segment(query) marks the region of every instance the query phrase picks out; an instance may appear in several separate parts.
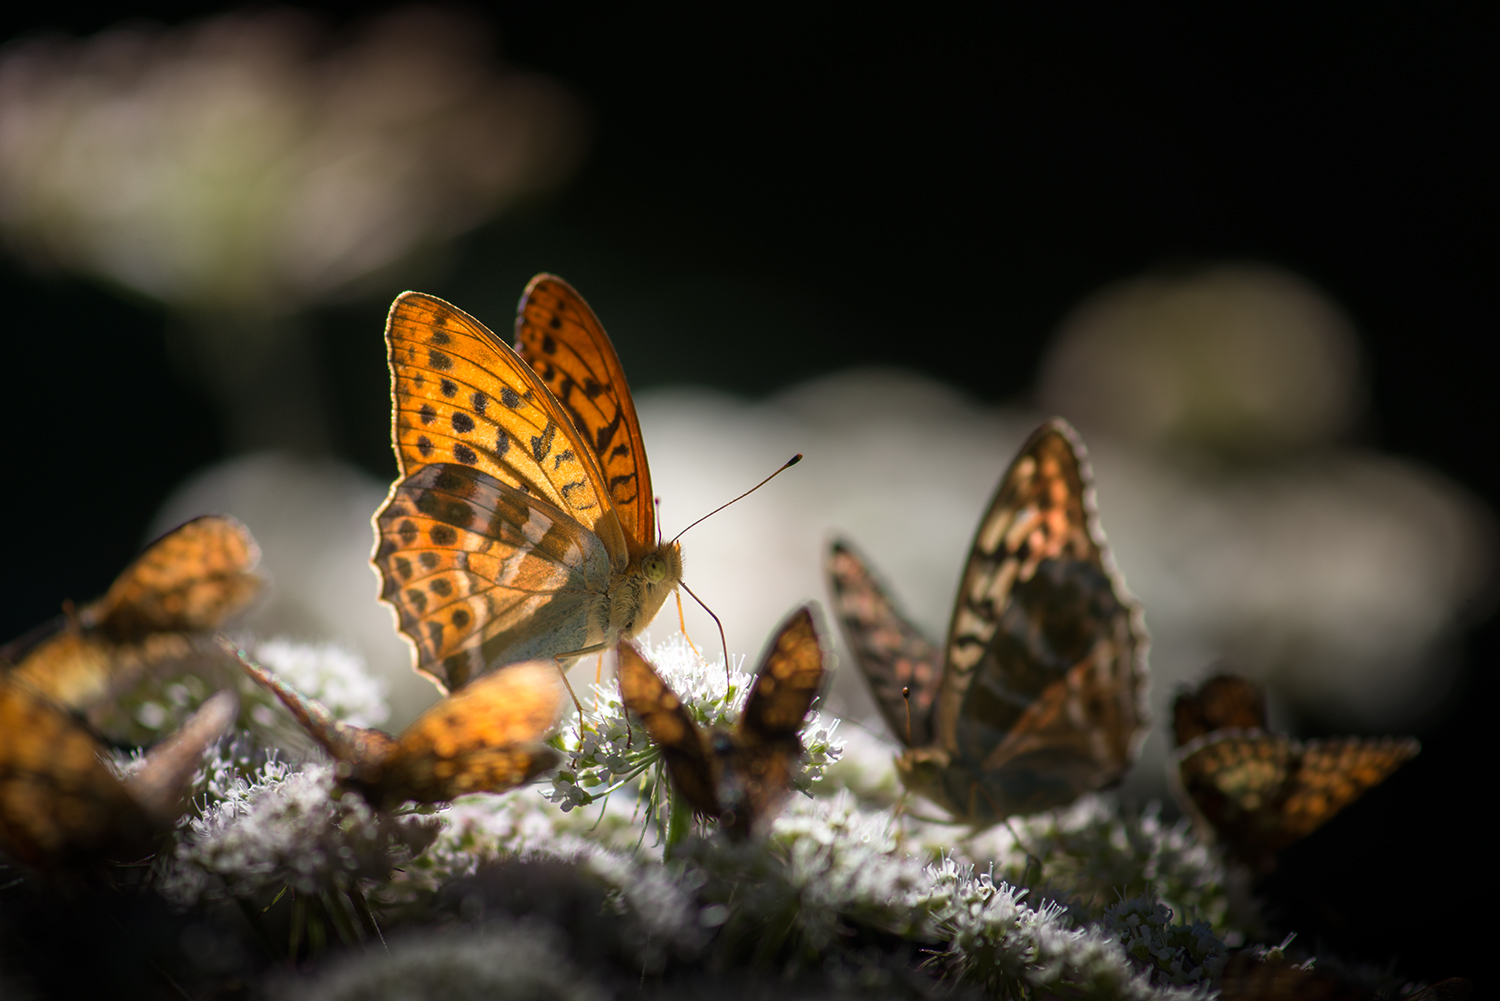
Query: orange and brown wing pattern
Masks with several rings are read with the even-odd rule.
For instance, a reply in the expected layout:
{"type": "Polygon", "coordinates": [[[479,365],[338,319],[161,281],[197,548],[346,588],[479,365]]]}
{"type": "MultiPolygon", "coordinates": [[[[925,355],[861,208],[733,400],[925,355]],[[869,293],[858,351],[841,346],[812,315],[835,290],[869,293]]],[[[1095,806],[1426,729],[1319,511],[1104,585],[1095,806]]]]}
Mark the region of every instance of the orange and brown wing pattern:
{"type": "Polygon", "coordinates": [[[502,792],[526,783],[556,764],[560,755],[542,742],[557,723],[567,698],[557,665],[542,661],[529,661],[504,667],[435,704],[402,733],[378,783],[387,804],[410,800],[434,804],[473,792],[502,792]]]}
{"type": "Polygon", "coordinates": [[[1032,434],[1006,473],[978,529],[962,579],[949,634],[944,670],[932,719],[933,744],[950,765],[939,790],[943,804],[974,823],[993,823],[1008,815],[1064,805],[1086,792],[1116,783],[1128,771],[1146,731],[1147,641],[1141,610],[1119,580],[1110,561],[1094,508],[1092,483],[1082,442],[1064,420],[1052,419],[1032,434]]]}
{"type": "Polygon", "coordinates": [[[837,539],[830,544],[826,571],[837,617],[857,665],[865,677],[889,728],[910,747],[923,747],[931,742],[930,718],[938,686],[940,661],[937,648],[906,618],[864,560],[848,543],[837,539]]]}
{"type": "Polygon", "coordinates": [[[625,532],[638,546],[654,544],[656,535],[649,468],[634,405],[618,356],[600,321],[578,292],[555,275],[539,274],[531,280],[520,300],[515,327],[516,350],[550,390],[590,448],[603,473],[607,491],[620,518],[625,532]]]}
{"type": "Polygon", "coordinates": [[[401,478],[435,463],[453,463],[474,468],[514,489],[543,499],[601,537],[613,563],[622,567],[628,562],[626,544],[603,477],[592,452],[561,405],[527,363],[482,324],[454,306],[425,294],[407,291],[394,301],[388,319],[386,335],[392,382],[393,436],[401,478]]]}
{"type": "Polygon", "coordinates": [[[1296,769],[1281,806],[1282,826],[1290,842],[1308,835],[1370,789],[1383,781],[1420,751],[1419,742],[1409,738],[1342,738],[1311,741],[1303,745],[1296,769]]]}
{"type": "Polygon", "coordinates": [[[1173,726],[1174,746],[1179,747],[1197,738],[1220,729],[1267,729],[1267,718],[1264,694],[1257,685],[1245,678],[1230,674],[1220,674],[1208,678],[1195,690],[1184,690],[1178,693],[1173,702],[1173,726]]]}
{"type": "Polygon", "coordinates": [[[652,740],[660,747],[674,785],[698,814],[718,818],[720,809],[716,788],[716,769],[707,752],[705,735],[676,695],[650,664],[634,643],[623,641],[618,644],[618,678],[622,699],[627,708],[640,718],[652,740]]]}
{"type": "Polygon", "coordinates": [[[152,632],[209,632],[243,608],[257,595],[261,581],[254,571],[259,559],[259,549],[247,530],[237,519],[221,516],[203,516],[186,523],[155,541],[118,577],[104,597],[80,611],[79,618],[83,627],[96,627],[116,642],[134,641],[152,632]]]}
{"type": "Polygon", "coordinates": [[[473,468],[445,463],[427,466],[396,484],[375,519],[377,545],[373,560],[382,578],[381,598],[395,608],[399,628],[416,649],[418,669],[453,692],[497,665],[576,651],[602,641],[608,618],[607,592],[611,578],[610,559],[598,537],[560,509],[473,468]]]}

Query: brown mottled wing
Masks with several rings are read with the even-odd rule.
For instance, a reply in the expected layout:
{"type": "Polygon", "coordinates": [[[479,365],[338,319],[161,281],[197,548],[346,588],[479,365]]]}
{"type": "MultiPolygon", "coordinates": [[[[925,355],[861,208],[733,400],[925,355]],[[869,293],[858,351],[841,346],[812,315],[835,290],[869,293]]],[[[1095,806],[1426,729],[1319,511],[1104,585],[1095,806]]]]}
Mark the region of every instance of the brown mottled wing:
{"type": "Polygon", "coordinates": [[[1176,752],[1174,784],[1185,807],[1195,814],[1231,852],[1263,870],[1270,867],[1272,853],[1286,844],[1278,808],[1297,763],[1298,747],[1285,736],[1257,731],[1221,730],[1189,742],[1176,752]]]}
{"type": "Polygon", "coordinates": [[[318,701],[302,694],[256,663],[246,652],[221,641],[249,676],[274,694],[304,729],[333,758],[340,778],[371,781],[378,776],[395,747],[395,741],[382,731],[352,726],[337,720],[328,709],[318,701]]]}
{"type": "Polygon", "coordinates": [[[405,292],[394,301],[388,319],[386,335],[392,383],[393,437],[401,478],[435,463],[454,463],[476,469],[512,488],[539,497],[598,535],[616,566],[624,567],[628,561],[625,538],[602,474],[590,448],[556,398],[526,362],[482,324],[454,306],[422,293],[405,292]]]}
{"type": "Polygon", "coordinates": [[[1173,724],[1174,746],[1180,747],[1196,738],[1220,729],[1266,729],[1267,721],[1264,694],[1252,681],[1236,675],[1220,674],[1207,679],[1195,691],[1180,691],[1173,702],[1173,724]]]}
{"type": "Polygon", "coordinates": [[[938,649],[901,613],[887,591],[868,568],[866,561],[847,543],[836,538],[830,545],[826,569],[837,617],[856,664],[863,673],[891,732],[911,747],[921,747],[931,743],[930,717],[940,678],[938,649]],[[910,705],[902,690],[909,690],[910,705]]]}
{"type": "Polygon", "coordinates": [[[260,551],[246,528],[235,519],[221,516],[204,516],[186,523],[156,540],[119,576],[103,598],[81,610],[78,617],[85,628],[95,626],[115,642],[132,642],[152,632],[209,632],[247,605],[259,590],[260,580],[254,573],[260,551]]]}
{"type": "Polygon", "coordinates": [[[515,326],[516,350],[551,391],[591,449],[603,473],[608,492],[625,532],[639,546],[654,545],[656,537],[649,467],[632,398],[618,357],[598,318],[577,291],[555,275],[539,274],[530,281],[520,300],[515,326]]]}
{"type": "Polygon", "coordinates": [[[1301,754],[1280,806],[1281,827],[1288,844],[1309,834],[1370,789],[1383,781],[1420,751],[1419,742],[1409,738],[1386,738],[1376,739],[1343,738],[1311,741],[1302,746],[1301,754]]]}
{"type": "Polygon", "coordinates": [[[934,715],[933,740],[956,767],[948,782],[978,782],[961,796],[948,796],[971,821],[991,823],[1007,815],[1063,805],[1085,792],[1115,783],[1128,771],[1146,729],[1146,636],[1140,610],[1114,573],[1093,508],[1092,487],[1082,443],[1066,422],[1054,418],[1029,438],[1006,474],[978,530],[960,586],[934,715]]]}
{"type": "Polygon", "coordinates": [[[559,761],[557,752],[541,742],[555,726],[566,699],[558,665],[551,661],[530,661],[505,667],[435,704],[402,733],[377,783],[378,798],[390,806],[408,800],[427,803],[443,802],[468,793],[499,792],[524,784],[559,761]]]}
{"type": "Polygon", "coordinates": [[[146,814],[98,757],[102,747],[72,718],[24,686],[0,678],[0,853],[43,870],[80,864],[146,844],[152,829],[146,814]]]}
{"type": "Polygon", "coordinates": [[[1221,1001],[1376,1001],[1376,995],[1371,991],[1318,968],[1307,969],[1287,962],[1262,961],[1247,950],[1230,957],[1225,965],[1221,982],[1221,1001]]]}
{"type": "Polygon", "coordinates": [[[622,698],[626,706],[640,718],[653,741],[661,748],[674,784],[698,814],[717,817],[720,811],[716,793],[715,769],[705,751],[703,734],[678,698],[655,671],[633,643],[621,642],[618,646],[618,677],[622,698]]]}
{"type": "Polygon", "coordinates": [[[378,542],[373,559],[383,581],[381,597],[396,610],[399,629],[416,648],[417,668],[451,692],[503,664],[570,653],[602,641],[608,610],[609,558],[597,536],[555,506],[508,486],[471,467],[445,463],[425,467],[398,483],[375,518],[378,542]]]}
{"type": "Polygon", "coordinates": [[[158,827],[167,828],[179,818],[184,795],[208,748],[231,728],[238,711],[238,700],[232,691],[224,690],[211,697],[170,736],[150,749],[143,766],[125,780],[126,789],[158,827]]]}

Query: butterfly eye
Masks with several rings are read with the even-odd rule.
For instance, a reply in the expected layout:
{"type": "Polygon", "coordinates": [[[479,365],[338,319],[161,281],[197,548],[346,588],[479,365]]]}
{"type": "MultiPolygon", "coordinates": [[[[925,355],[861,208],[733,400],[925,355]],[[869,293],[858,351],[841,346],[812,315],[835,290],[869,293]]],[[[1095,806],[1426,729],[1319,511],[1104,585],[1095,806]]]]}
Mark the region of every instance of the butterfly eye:
{"type": "Polygon", "coordinates": [[[665,579],[667,572],[666,562],[659,554],[651,553],[643,557],[641,565],[643,574],[650,583],[658,583],[665,579]]]}

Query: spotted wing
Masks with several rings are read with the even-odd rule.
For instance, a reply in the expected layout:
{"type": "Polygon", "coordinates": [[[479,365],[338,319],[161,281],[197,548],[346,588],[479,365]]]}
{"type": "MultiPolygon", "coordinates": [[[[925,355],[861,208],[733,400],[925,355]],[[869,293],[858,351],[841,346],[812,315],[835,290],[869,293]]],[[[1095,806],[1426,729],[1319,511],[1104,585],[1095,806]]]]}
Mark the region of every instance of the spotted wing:
{"type": "Polygon", "coordinates": [[[0,853],[43,870],[82,864],[113,853],[146,844],[152,829],[147,815],[98,757],[102,749],[86,728],[25,686],[0,678],[0,853]]]}
{"type": "Polygon", "coordinates": [[[622,699],[627,707],[641,719],[653,742],[660,747],[675,786],[698,814],[717,817],[720,811],[716,793],[715,770],[705,750],[702,732],[678,698],[656,672],[634,644],[627,641],[618,645],[618,677],[622,699]]]}
{"type": "Polygon", "coordinates": [[[511,487],[474,468],[448,463],[427,466],[397,483],[375,519],[378,541],[373,559],[383,583],[381,598],[396,610],[399,628],[416,649],[418,669],[452,692],[502,664],[571,653],[602,642],[607,621],[610,559],[597,536],[562,510],[541,498],[511,487]]]}
{"type": "Polygon", "coordinates": [[[590,448],[603,473],[609,496],[628,536],[639,546],[654,545],[656,534],[649,467],[632,398],[619,359],[600,321],[578,292],[561,279],[549,274],[539,274],[530,281],[520,301],[515,327],[517,351],[550,390],[590,448]]]}
{"type": "Polygon", "coordinates": [[[1175,746],[1179,747],[1200,736],[1220,729],[1267,729],[1267,721],[1264,694],[1252,681],[1236,675],[1220,674],[1209,678],[1194,691],[1184,690],[1177,695],[1173,704],[1173,730],[1175,746]]]}
{"type": "Polygon", "coordinates": [[[1285,736],[1257,731],[1222,730],[1191,741],[1176,752],[1175,786],[1184,804],[1234,853],[1261,868],[1268,867],[1271,853],[1284,845],[1278,809],[1297,763],[1299,748],[1285,736]]]}
{"type": "Polygon", "coordinates": [[[931,743],[930,717],[938,686],[938,649],[905,617],[863,559],[849,544],[836,538],[830,545],[826,569],[837,617],[856,664],[865,677],[889,728],[909,746],[920,747],[931,743]]]}
{"type": "Polygon", "coordinates": [[[247,529],[235,519],[221,516],[205,516],[187,522],[155,541],[119,576],[103,598],[80,611],[80,622],[86,627],[96,627],[114,642],[131,642],[153,632],[202,632],[212,630],[248,604],[259,591],[260,579],[254,572],[260,551],[247,529]]]}
{"type": "Polygon", "coordinates": [[[954,762],[978,777],[1003,810],[1014,812],[1008,804],[1060,806],[1085,792],[1117,782],[1130,767],[1146,731],[1146,637],[1141,611],[1115,575],[1093,507],[1092,486],[1081,441],[1065,422],[1054,418],[1032,435],[1006,474],[978,530],[959,589],[934,715],[933,740],[954,762]]]}
{"type": "Polygon", "coordinates": [[[1289,843],[1309,834],[1370,789],[1382,782],[1419,751],[1418,741],[1407,738],[1386,738],[1376,739],[1343,738],[1307,742],[1304,747],[1280,807],[1281,826],[1289,843]]]}
{"type": "Polygon", "coordinates": [[[502,668],[438,702],[402,733],[377,783],[378,797],[390,806],[408,800],[427,803],[443,802],[473,792],[500,792],[523,784],[557,763],[559,754],[541,741],[556,724],[566,699],[559,666],[553,661],[529,661],[502,668]]]}
{"type": "Polygon", "coordinates": [[[388,319],[386,335],[392,382],[393,436],[401,477],[409,476],[434,463],[453,463],[477,469],[506,486],[539,497],[600,537],[613,563],[622,568],[628,561],[625,538],[603,477],[591,450],[557,399],[526,362],[482,324],[455,307],[425,294],[405,292],[394,301],[388,319]]]}

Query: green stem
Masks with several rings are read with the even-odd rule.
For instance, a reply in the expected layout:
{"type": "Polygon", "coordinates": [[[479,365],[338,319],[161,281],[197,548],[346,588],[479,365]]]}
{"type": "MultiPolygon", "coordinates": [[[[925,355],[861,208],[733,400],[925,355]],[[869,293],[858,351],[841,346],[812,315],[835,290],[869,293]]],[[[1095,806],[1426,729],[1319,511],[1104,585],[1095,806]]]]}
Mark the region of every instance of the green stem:
{"type": "Polygon", "coordinates": [[[686,798],[674,789],[670,789],[668,793],[669,814],[663,855],[666,858],[670,858],[675,847],[686,839],[691,830],[693,812],[686,798]]]}

